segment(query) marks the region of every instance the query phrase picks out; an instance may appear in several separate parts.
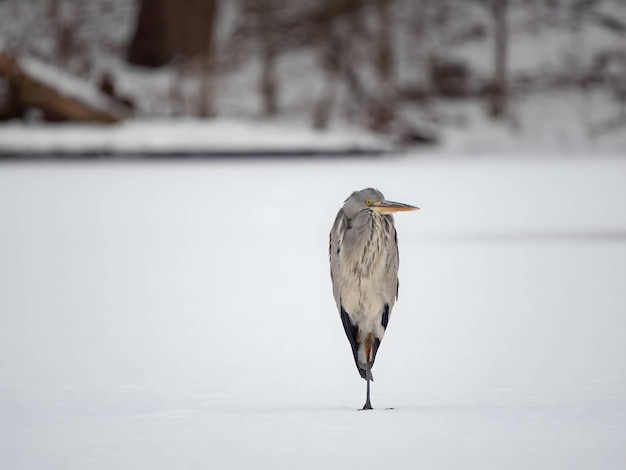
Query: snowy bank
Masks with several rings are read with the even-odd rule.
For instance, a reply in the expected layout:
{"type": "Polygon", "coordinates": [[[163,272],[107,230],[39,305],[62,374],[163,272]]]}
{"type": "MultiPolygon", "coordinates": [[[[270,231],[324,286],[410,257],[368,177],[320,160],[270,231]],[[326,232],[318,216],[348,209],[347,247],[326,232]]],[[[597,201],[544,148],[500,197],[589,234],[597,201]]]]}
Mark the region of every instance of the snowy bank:
{"type": "Polygon", "coordinates": [[[276,124],[253,121],[232,120],[205,121],[201,120],[180,119],[168,120],[128,121],[120,125],[104,126],[70,124],[62,125],[24,125],[19,122],[0,127],[0,155],[9,156],[24,154],[173,154],[270,154],[345,154],[349,153],[366,154],[384,153],[392,150],[391,143],[363,131],[351,129],[322,132],[302,126],[286,123],[276,124]]]}

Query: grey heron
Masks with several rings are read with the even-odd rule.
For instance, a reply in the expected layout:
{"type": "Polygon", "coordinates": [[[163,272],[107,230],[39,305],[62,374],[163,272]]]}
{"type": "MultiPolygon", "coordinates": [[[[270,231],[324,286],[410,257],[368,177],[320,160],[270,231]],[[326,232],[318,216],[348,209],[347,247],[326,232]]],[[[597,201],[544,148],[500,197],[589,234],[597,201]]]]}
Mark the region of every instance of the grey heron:
{"type": "Polygon", "coordinates": [[[350,343],[356,366],[361,377],[366,380],[366,401],[362,410],[372,409],[370,398],[370,382],[373,378],[371,371],[379,347],[384,335],[398,292],[398,273],[399,261],[397,237],[392,213],[417,210],[415,206],[386,200],[381,192],[371,187],[352,193],[345,201],[338,213],[330,233],[329,255],[333,293],[345,333],[350,343]]]}

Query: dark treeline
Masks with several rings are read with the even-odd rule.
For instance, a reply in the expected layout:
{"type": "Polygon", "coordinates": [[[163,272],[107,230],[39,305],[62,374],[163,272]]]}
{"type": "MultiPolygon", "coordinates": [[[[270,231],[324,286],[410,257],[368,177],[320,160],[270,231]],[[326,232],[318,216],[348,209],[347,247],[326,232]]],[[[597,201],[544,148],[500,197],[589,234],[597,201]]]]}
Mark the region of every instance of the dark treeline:
{"type": "Polygon", "coordinates": [[[397,111],[403,102],[423,103],[437,96],[461,97],[480,94],[488,97],[492,114],[497,117],[506,114],[507,74],[506,64],[508,0],[476,1],[469,8],[461,2],[433,0],[241,0],[235,3],[221,0],[141,0],[127,57],[133,65],[158,68],[177,61],[183,74],[200,74],[197,108],[194,112],[202,116],[213,115],[215,90],[211,88],[212,76],[224,70],[233,70],[252,59],[261,64],[257,85],[264,116],[274,116],[280,113],[280,93],[286,79],[278,72],[280,60],[294,52],[305,51],[316,57],[316,72],[323,82],[322,90],[311,111],[314,127],[326,128],[339,87],[349,95],[346,113],[361,116],[362,123],[375,130],[386,130],[398,121],[397,111]],[[438,50],[419,52],[428,48],[427,36],[433,36],[431,29],[459,36],[448,40],[450,47],[467,39],[481,39],[494,31],[495,46],[483,52],[493,56],[493,75],[472,83],[467,64],[447,58],[438,50]],[[414,80],[398,80],[399,54],[410,55],[413,49],[414,80]],[[226,36],[220,36],[220,15],[231,14],[232,25],[226,36]],[[484,10],[484,15],[475,20],[460,21],[469,11],[484,10]]]}
{"type": "MultiPolygon", "coordinates": [[[[210,117],[220,115],[219,99],[223,84],[254,62],[254,78],[248,86],[254,88],[260,114],[268,118],[285,114],[284,98],[290,88],[302,86],[303,106],[315,128],[326,128],[334,115],[376,131],[410,131],[416,139],[424,138],[407,119],[407,109],[428,110],[437,99],[476,99],[484,101],[486,112],[495,118],[508,118],[508,98],[513,94],[541,88],[605,86],[614,87],[617,94],[623,85],[623,74],[615,80],[615,62],[623,68],[626,60],[622,49],[600,48],[584,59],[569,62],[558,56],[546,67],[522,71],[512,65],[511,46],[520,37],[547,31],[567,36],[590,24],[622,40],[626,37],[626,21],[600,7],[620,5],[617,0],[168,0],[138,0],[133,5],[124,0],[41,0],[38,13],[43,26],[39,34],[48,34],[54,47],[31,46],[43,59],[99,84],[102,89],[113,95],[119,87],[115,71],[107,71],[89,49],[99,42],[112,47],[99,49],[124,61],[130,67],[143,68],[147,74],[168,70],[176,76],[175,85],[162,92],[170,102],[170,114],[210,117]],[[298,56],[308,58],[306,74],[315,80],[315,89],[284,71],[283,65],[298,56]],[[126,28],[112,28],[117,23],[127,24],[126,28]]],[[[15,12],[26,16],[24,2],[3,0],[15,4],[15,12]]],[[[129,101],[150,99],[146,94],[137,93],[129,101]]],[[[146,115],[146,107],[136,103],[146,115]]]]}

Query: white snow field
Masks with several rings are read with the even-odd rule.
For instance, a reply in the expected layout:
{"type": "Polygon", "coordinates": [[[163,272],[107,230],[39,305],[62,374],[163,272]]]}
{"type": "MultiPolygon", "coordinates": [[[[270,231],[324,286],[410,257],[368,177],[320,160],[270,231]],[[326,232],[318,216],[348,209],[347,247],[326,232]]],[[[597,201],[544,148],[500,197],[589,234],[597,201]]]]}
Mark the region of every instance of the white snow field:
{"type": "Polygon", "coordinates": [[[365,159],[255,160],[1,163],[0,170],[0,466],[2,470],[193,469],[227,468],[310,469],[626,469],[626,159],[599,155],[475,157],[406,155],[365,159]],[[377,186],[388,198],[422,206],[421,211],[396,216],[400,247],[400,294],[374,368],[372,412],[356,411],[364,402],[365,384],[358,376],[332,297],[327,256],[328,231],[340,206],[351,190],[377,186]]]}

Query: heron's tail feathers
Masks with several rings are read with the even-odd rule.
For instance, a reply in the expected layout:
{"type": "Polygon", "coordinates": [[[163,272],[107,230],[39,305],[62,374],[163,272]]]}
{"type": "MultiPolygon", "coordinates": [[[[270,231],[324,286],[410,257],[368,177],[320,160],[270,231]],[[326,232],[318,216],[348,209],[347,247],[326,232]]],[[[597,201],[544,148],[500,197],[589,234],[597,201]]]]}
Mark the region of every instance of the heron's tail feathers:
{"type": "MultiPolygon", "coordinates": [[[[364,380],[367,380],[367,371],[359,365],[357,365],[357,367],[361,376],[364,380]]],[[[369,380],[372,381],[374,380],[373,375],[371,371],[371,367],[370,366],[369,376],[369,380]]]]}

